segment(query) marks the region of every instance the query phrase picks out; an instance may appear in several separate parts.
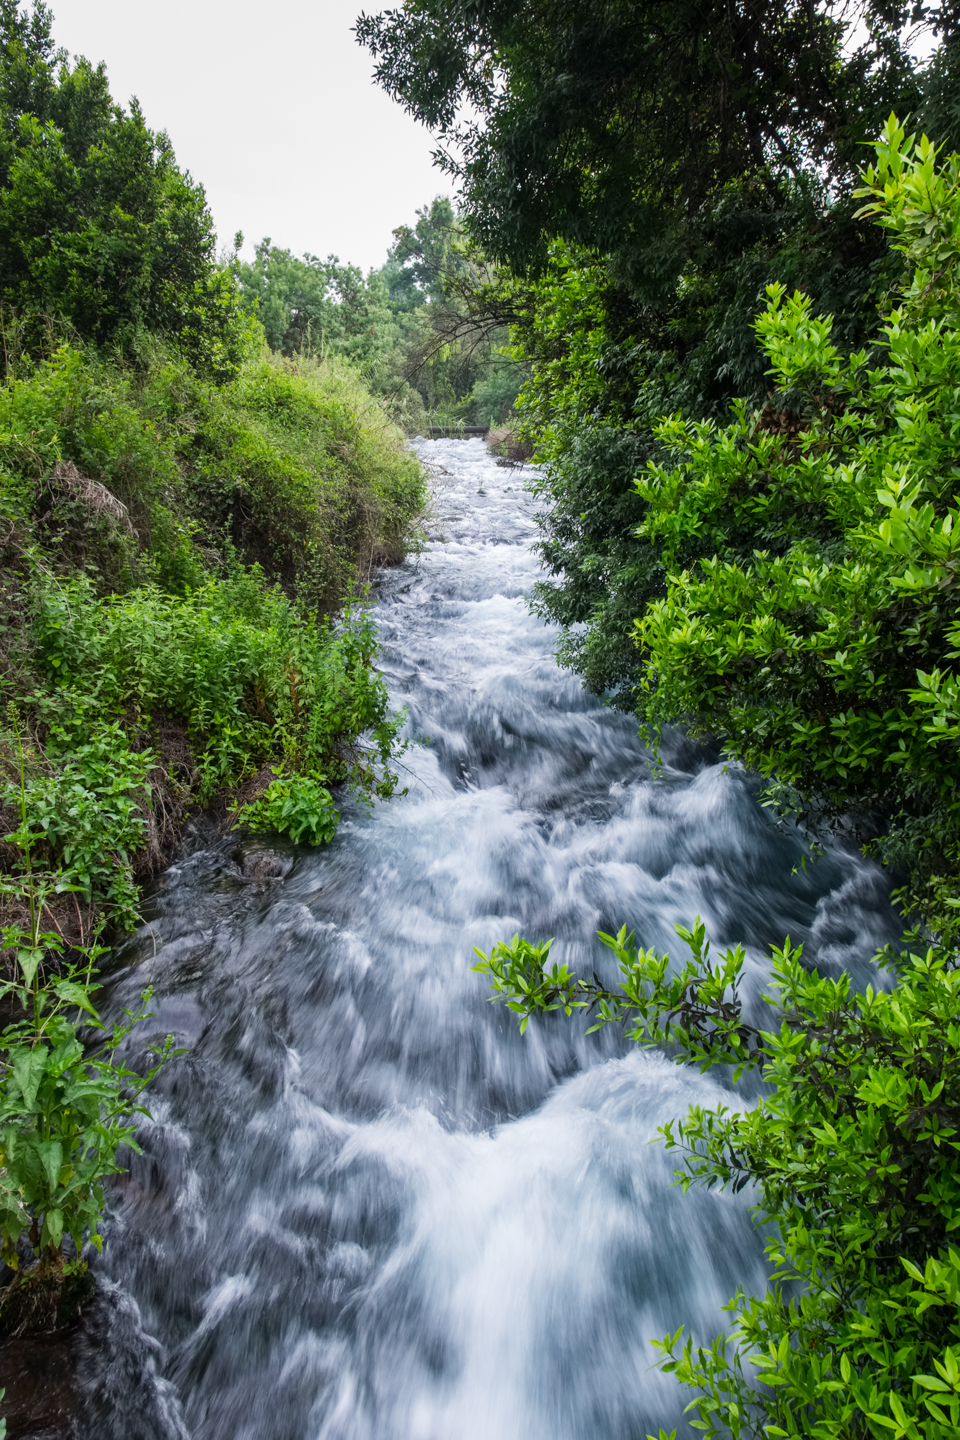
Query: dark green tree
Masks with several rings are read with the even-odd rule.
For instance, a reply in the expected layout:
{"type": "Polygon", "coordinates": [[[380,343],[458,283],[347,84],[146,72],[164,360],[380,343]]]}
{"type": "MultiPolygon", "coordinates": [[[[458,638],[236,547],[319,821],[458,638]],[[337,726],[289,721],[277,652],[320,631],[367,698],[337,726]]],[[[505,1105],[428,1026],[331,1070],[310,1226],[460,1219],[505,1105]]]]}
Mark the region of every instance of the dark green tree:
{"type": "MultiPolygon", "coordinates": [[[[359,18],[356,34],[377,59],[376,76],[385,89],[442,138],[438,159],[461,182],[469,225],[488,254],[521,270],[544,265],[550,240],[559,237],[621,258],[635,287],[655,292],[673,285],[698,231],[705,205],[747,174],[761,177],[767,203],[778,204],[778,185],[817,166],[837,186],[851,183],[859,144],[875,135],[892,104],[909,110],[920,95],[902,31],[906,21],[925,7],[871,0],[839,8],[822,0],[551,0],[407,1],[402,9],[359,18]],[[860,43],[844,45],[857,19],[867,21],[860,43]]],[[[925,16],[929,23],[947,24],[939,8],[925,16]]]]}
{"type": "Polygon", "coordinates": [[[127,113],[111,100],[105,70],[53,48],[51,12],[41,3],[22,14],[15,0],[0,0],[0,303],[26,321],[28,338],[41,318],[63,321],[80,337],[98,345],[129,344],[140,330],[158,333],[178,342],[196,366],[217,376],[235,371],[243,339],[233,279],[215,263],[215,233],[203,190],[178,168],[168,139],[149,130],[135,101],[127,113]]]}
{"type": "Polygon", "coordinates": [[[357,266],[342,265],[334,255],[324,260],[308,253],[301,257],[274,245],[268,236],[257,245],[252,263],[234,259],[231,268],[239,283],[245,307],[259,316],[271,348],[284,355],[341,353],[362,366],[396,345],[399,333],[394,312],[388,302],[386,283],[378,272],[372,271],[367,278],[357,266]]]}

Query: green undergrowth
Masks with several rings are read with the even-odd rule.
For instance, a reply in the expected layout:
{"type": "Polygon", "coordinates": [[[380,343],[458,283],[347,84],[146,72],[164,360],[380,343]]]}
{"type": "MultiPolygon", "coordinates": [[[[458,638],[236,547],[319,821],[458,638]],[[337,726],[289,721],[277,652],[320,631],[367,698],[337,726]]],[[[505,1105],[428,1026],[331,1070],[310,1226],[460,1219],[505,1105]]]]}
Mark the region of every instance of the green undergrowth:
{"type": "Polygon", "coordinates": [[[345,362],[283,361],[255,343],[235,380],[217,386],[200,378],[174,350],[146,338],[135,363],[106,359],[67,341],[43,358],[19,360],[0,394],[0,494],[2,694],[8,717],[0,732],[5,870],[20,875],[27,843],[49,879],[48,922],[70,943],[83,943],[93,907],[124,928],[136,922],[139,882],[169,860],[188,812],[207,805],[239,815],[250,801],[249,822],[316,843],[332,837],[337,821],[328,787],[347,784],[366,796],[388,796],[398,783],[389,766],[401,721],[389,714],[385,686],[373,666],[377,644],[361,599],[372,566],[399,559],[413,541],[423,498],[423,473],[394,426],[345,362]],[[15,824],[16,734],[24,736],[27,819],[15,824]]]}
{"type": "Polygon", "coordinates": [[[334,609],[367,578],[373,565],[402,557],[423,502],[423,474],[400,433],[345,360],[284,359],[271,354],[254,333],[236,379],[217,385],[198,376],[176,348],[144,335],[134,362],[120,363],[65,340],[43,359],[19,358],[0,394],[0,514],[25,526],[50,553],[54,569],[84,568],[95,576],[100,594],[154,579],[174,593],[221,569],[230,555],[255,564],[313,607],[334,609]]]}

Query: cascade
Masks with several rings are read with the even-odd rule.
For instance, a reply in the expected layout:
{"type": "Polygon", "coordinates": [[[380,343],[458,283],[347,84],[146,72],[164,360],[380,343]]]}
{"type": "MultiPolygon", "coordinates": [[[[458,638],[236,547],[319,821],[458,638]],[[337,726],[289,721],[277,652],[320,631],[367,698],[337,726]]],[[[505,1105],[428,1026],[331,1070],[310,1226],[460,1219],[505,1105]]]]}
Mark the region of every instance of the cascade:
{"type": "Polygon", "coordinates": [[[841,846],[804,869],[801,839],[771,827],[749,776],[677,733],[654,766],[632,720],[605,707],[551,658],[557,635],[529,612],[524,598],[536,578],[534,497],[474,439],[418,441],[422,455],[442,467],[425,550],[382,578],[377,606],[384,673],[418,743],[402,758],[408,795],[368,810],[348,802],[334,844],[315,851],[236,835],[197,842],[157,885],[146,925],[116,957],[109,1004],[126,1005],[151,984],[155,1017],[140,1030],[140,1046],[171,1032],[188,1051],[156,1081],[131,1174],[115,1186],[83,1370],[93,1440],[632,1440],[679,1426],[688,1396],[655,1368],[651,1341],[684,1323],[709,1342],[736,1287],[764,1285],[763,1253],[743,1196],[675,1189],[675,1160],[654,1141],[658,1126],[690,1105],[723,1099],[722,1078],[703,1077],[623,1042],[611,1027],[588,1038],[583,1017],[535,1019],[524,1036],[472,969],[473,951],[519,931],[533,939],[556,937],[555,957],[615,979],[595,932],[628,924],[644,944],[682,953],[672,927],[702,915],[714,944],[746,943],[749,987],[758,992],[767,974],[766,947],[789,933],[820,966],[868,977],[872,952],[895,932],[883,873],[841,846]]]}

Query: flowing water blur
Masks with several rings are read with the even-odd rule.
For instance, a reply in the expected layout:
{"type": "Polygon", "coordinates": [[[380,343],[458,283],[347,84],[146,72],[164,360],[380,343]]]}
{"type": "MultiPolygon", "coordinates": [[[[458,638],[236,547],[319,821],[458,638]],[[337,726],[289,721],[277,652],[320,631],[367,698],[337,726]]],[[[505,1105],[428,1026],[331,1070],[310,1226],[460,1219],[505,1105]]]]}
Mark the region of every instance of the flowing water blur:
{"type": "Polygon", "coordinates": [[[430,737],[404,757],[409,795],[373,809],[348,808],[334,844],[319,851],[275,847],[279,865],[228,838],[201,845],[163,878],[149,923],[119,957],[111,1003],[128,1003],[146,983],[155,987],[153,1032],[190,1048],[153,1087],[143,1152],[117,1195],[100,1270],[105,1296],[87,1341],[90,1440],[578,1440],[635,1440],[678,1424],[685,1396],[654,1368],[650,1340],[684,1323],[709,1340],[736,1285],[762,1286],[765,1271],[743,1198],[671,1189],[672,1161],[652,1139],[663,1120],[722,1095],[721,1084],[624,1045],[612,1031],[585,1039],[583,1019],[534,1021],[524,1038],[471,967],[472,949],[514,934],[557,938],[556,955],[614,978],[594,935],[626,921],[644,943],[681,951],[672,927],[701,913],[715,942],[745,941],[755,990],[764,977],[763,947],[789,933],[822,965],[866,974],[870,953],[893,932],[883,876],[855,854],[838,851],[803,871],[799,841],[771,830],[743,774],[678,736],[668,747],[656,772],[630,720],[606,709],[551,659],[556,634],[528,612],[524,598],[536,577],[534,498],[475,441],[422,442],[423,454],[442,467],[426,550],[384,579],[378,607],[385,671],[396,703],[409,706],[411,735],[430,737]]]}

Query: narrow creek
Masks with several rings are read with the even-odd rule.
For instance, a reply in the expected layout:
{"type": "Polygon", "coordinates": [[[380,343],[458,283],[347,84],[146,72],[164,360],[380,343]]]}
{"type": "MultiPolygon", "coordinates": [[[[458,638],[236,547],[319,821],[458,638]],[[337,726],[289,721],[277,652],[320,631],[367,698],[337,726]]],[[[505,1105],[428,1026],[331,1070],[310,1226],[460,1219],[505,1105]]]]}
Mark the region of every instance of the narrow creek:
{"type": "Polygon", "coordinates": [[[653,1367],[651,1340],[684,1323],[709,1340],[736,1285],[761,1286],[765,1270],[743,1198],[672,1189],[673,1160],[651,1141],[663,1120],[721,1096],[720,1084],[561,1017],[532,1023],[525,1038],[471,968],[473,949],[514,933],[556,938],[558,956],[613,977],[594,932],[628,923],[644,943],[681,952],[672,927],[701,913],[715,942],[746,942],[755,989],[765,977],[764,947],[789,932],[821,965],[866,975],[871,951],[893,933],[885,881],[877,868],[842,849],[803,870],[799,840],[772,830],[745,776],[678,735],[654,770],[631,720],[607,710],[552,660],[555,632],[530,614],[523,599],[536,577],[534,501],[518,472],[498,468],[479,440],[420,443],[423,455],[443,467],[426,549],[383,579],[378,607],[385,670],[396,704],[410,707],[410,734],[430,739],[405,755],[407,796],[367,811],[349,806],[334,844],[318,851],[224,839],[200,844],[162,879],[146,926],[118,957],[110,1003],[118,1007],[152,984],[156,1016],[140,1038],[172,1032],[189,1051],[154,1084],[143,1150],[115,1198],[99,1273],[104,1286],[81,1382],[97,1397],[90,1440],[634,1440],[679,1424],[685,1396],[653,1367]]]}

